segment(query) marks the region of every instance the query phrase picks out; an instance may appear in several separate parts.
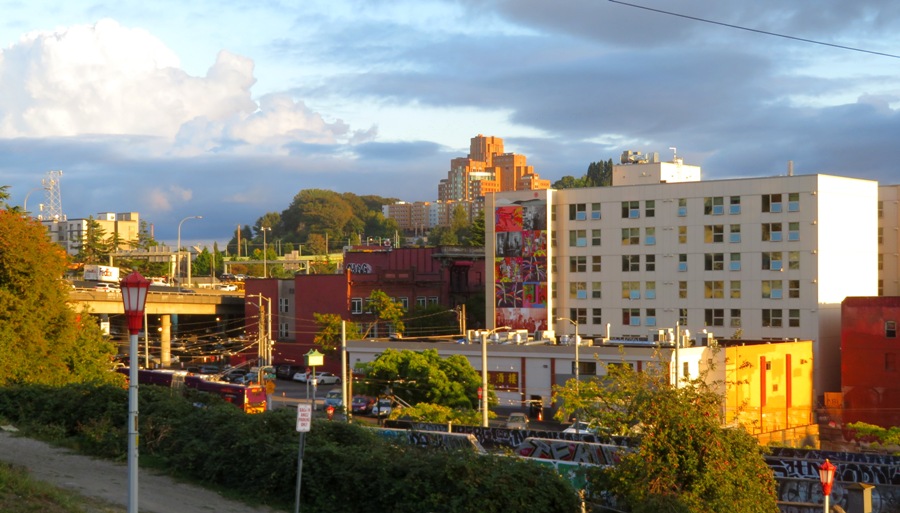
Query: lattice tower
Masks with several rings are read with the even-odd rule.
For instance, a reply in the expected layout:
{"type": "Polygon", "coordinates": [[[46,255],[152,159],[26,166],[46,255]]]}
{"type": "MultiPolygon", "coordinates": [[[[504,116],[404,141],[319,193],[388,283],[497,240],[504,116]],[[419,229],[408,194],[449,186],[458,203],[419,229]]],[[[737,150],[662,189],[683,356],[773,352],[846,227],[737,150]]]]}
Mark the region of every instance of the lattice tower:
{"type": "Polygon", "coordinates": [[[60,186],[59,184],[62,174],[62,170],[53,170],[47,172],[47,178],[42,180],[42,184],[46,192],[45,193],[47,208],[47,212],[43,217],[47,220],[61,221],[66,219],[62,209],[60,186]]]}

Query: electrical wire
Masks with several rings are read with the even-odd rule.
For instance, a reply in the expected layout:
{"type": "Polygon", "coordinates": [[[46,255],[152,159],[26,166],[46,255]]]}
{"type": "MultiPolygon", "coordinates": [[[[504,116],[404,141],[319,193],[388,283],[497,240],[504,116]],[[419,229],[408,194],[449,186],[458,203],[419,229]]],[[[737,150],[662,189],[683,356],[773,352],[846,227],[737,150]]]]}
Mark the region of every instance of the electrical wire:
{"type": "Polygon", "coordinates": [[[649,7],[630,3],[619,0],[608,0],[609,2],[640,9],[682,18],[746,31],[814,44],[875,55],[900,59],[900,55],[897,55],[841,45],[793,36],[736,25],[683,14],[649,7]]]}

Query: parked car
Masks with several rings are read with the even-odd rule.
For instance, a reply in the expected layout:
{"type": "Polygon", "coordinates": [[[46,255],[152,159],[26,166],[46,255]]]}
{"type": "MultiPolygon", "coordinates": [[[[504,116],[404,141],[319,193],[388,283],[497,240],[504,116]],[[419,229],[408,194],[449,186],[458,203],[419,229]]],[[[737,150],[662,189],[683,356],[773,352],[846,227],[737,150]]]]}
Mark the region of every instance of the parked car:
{"type": "Polygon", "coordinates": [[[113,293],[117,293],[121,292],[119,286],[115,284],[109,283],[99,283],[94,286],[94,290],[100,292],[113,293]]]}
{"type": "Polygon", "coordinates": [[[385,399],[379,399],[372,409],[372,414],[378,417],[387,417],[391,414],[392,408],[392,403],[391,399],[383,398],[385,399]]]}
{"type": "Polygon", "coordinates": [[[301,382],[302,383],[306,383],[310,377],[310,373],[305,371],[299,371],[293,374],[293,381],[301,382]]]}
{"type": "Polygon", "coordinates": [[[331,406],[335,408],[335,409],[339,409],[343,407],[343,394],[341,389],[332,389],[326,394],[325,398],[324,403],[326,407],[331,406]]]}
{"type": "MultiPolygon", "coordinates": [[[[341,383],[341,378],[330,372],[317,372],[315,375],[317,385],[332,385],[341,383]]],[[[305,383],[312,379],[312,373],[299,372],[294,375],[294,381],[305,383]]]]}
{"type": "Polygon", "coordinates": [[[215,286],[216,291],[217,290],[224,291],[237,291],[238,289],[236,285],[231,283],[220,283],[215,286]]]}
{"type": "Polygon", "coordinates": [[[357,395],[352,398],[351,407],[352,413],[363,414],[367,414],[371,412],[373,407],[375,403],[375,399],[371,397],[362,395],[357,395]]]}
{"type": "Polygon", "coordinates": [[[590,427],[589,423],[577,421],[561,431],[564,433],[589,434],[596,434],[597,430],[590,427]]]}
{"type": "Polygon", "coordinates": [[[527,416],[523,413],[519,412],[514,412],[509,415],[506,424],[506,429],[527,429],[529,426],[529,420],[527,416]]]}

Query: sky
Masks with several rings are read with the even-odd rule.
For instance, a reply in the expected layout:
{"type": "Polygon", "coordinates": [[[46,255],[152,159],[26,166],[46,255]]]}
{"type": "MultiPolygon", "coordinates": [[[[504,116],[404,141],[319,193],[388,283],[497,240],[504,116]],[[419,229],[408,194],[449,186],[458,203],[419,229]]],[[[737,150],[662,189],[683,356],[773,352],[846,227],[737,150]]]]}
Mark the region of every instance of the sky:
{"type": "Polygon", "coordinates": [[[623,150],[658,152],[663,161],[676,154],[688,164],[702,166],[704,180],[783,175],[792,161],[795,174],[823,173],[900,184],[900,3],[888,0],[636,1],[435,0],[173,1],[87,1],[0,0],[0,185],[9,185],[10,203],[36,211],[45,200],[41,186],[49,171],[59,170],[63,214],[81,219],[103,212],[136,212],[152,225],[155,239],[174,245],[180,224],[183,243],[224,246],[239,225],[254,225],[263,214],[285,210],[300,190],[315,188],[416,201],[435,201],[439,179],[446,178],[451,158],[467,156],[470,139],[479,134],[503,138],[506,151],[524,154],[541,178],[581,177],[593,161],[618,160],[623,150]]]}

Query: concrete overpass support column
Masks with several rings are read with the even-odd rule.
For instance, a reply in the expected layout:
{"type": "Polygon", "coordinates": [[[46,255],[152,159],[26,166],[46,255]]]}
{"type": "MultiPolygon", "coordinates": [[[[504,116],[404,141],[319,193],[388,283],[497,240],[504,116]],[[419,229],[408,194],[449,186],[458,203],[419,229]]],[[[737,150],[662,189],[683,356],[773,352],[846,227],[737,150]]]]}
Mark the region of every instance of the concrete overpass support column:
{"type": "Polygon", "coordinates": [[[171,318],[169,314],[164,314],[160,315],[161,327],[160,339],[161,343],[161,363],[163,367],[169,367],[171,364],[171,318]]]}

